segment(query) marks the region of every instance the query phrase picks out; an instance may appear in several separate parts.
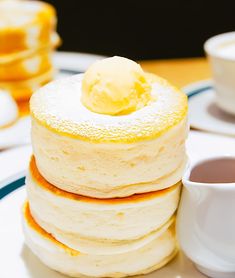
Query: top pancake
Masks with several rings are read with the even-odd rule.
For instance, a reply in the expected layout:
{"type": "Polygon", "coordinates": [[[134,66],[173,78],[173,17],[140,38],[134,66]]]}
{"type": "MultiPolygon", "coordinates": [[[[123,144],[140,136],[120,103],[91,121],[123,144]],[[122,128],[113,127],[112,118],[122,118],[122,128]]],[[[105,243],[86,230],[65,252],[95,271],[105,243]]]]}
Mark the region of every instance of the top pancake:
{"type": "Polygon", "coordinates": [[[81,85],[82,75],[75,75],[75,76],[55,81],[38,90],[31,99],[30,104],[31,114],[40,124],[56,133],[85,141],[90,141],[100,143],[104,142],[121,143],[130,143],[157,138],[179,123],[186,118],[187,112],[187,97],[177,89],[169,84],[166,80],[156,76],[148,75],[151,80],[152,86],[152,94],[156,100],[139,110],[127,115],[115,116],[106,115],[94,113],[86,108],[81,102],[81,85]]]}

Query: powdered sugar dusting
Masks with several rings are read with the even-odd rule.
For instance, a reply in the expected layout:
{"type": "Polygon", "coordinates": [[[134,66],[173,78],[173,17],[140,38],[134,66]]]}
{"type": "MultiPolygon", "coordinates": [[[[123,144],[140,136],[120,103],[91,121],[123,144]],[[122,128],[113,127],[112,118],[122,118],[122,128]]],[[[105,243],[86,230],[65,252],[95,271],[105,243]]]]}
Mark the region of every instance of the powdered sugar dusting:
{"type": "Polygon", "coordinates": [[[54,131],[75,137],[85,140],[90,140],[100,142],[129,142],[138,141],[146,139],[150,139],[159,135],[181,121],[186,116],[187,110],[187,99],[185,95],[164,81],[152,84],[152,94],[156,100],[143,108],[127,115],[115,116],[94,113],[86,108],[80,101],[81,95],[81,85],[82,75],[75,75],[75,76],[57,80],[45,86],[35,93],[31,99],[31,111],[33,116],[40,122],[54,131]]]}

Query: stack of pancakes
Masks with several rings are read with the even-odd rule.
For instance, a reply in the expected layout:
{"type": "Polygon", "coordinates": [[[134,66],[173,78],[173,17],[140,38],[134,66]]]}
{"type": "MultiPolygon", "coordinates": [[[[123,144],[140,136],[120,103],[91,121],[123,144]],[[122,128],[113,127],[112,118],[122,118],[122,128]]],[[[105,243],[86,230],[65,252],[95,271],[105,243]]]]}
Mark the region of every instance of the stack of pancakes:
{"type": "Polygon", "coordinates": [[[60,40],[56,32],[56,13],[54,8],[49,4],[37,1],[1,1],[0,4],[0,87],[9,91],[15,99],[28,99],[34,90],[38,89],[42,85],[51,80],[53,76],[52,55],[53,49],[59,44],[60,40]]]}
{"type": "Polygon", "coordinates": [[[40,89],[31,97],[32,133],[32,140],[34,155],[31,160],[26,182],[28,199],[24,207],[24,230],[27,244],[40,260],[53,269],[74,277],[88,276],[95,277],[121,277],[147,273],[161,267],[171,260],[178,251],[175,237],[175,215],[180,195],[182,173],[186,164],[185,143],[188,129],[187,122],[187,97],[163,79],[150,75],[154,101],[142,108],[129,114],[118,116],[113,116],[95,113],[86,108],[81,102],[82,82],[83,74],[55,81],[40,89]]]}

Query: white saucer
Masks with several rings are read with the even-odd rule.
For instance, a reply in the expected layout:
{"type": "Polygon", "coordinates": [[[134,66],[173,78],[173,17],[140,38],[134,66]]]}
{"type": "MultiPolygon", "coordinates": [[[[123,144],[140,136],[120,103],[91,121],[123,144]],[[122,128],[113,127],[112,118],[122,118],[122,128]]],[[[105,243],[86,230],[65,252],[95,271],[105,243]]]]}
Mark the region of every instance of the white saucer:
{"type": "MultiPolygon", "coordinates": [[[[1,170],[0,175],[0,217],[1,221],[0,238],[0,256],[1,260],[0,275],[1,278],[17,277],[30,278],[65,278],[65,276],[54,271],[43,265],[30,251],[24,244],[24,239],[21,227],[21,208],[26,196],[24,184],[24,179],[21,174],[26,170],[31,150],[29,146],[25,146],[20,148],[10,150],[0,154],[0,164],[4,163],[3,172],[12,176],[7,179],[1,170]],[[14,180],[12,177],[15,175],[14,180]]],[[[187,143],[187,150],[190,160],[194,162],[201,158],[206,157],[212,153],[216,155],[228,154],[235,156],[234,139],[229,137],[211,134],[195,131],[191,131],[187,143]]],[[[163,268],[143,277],[150,278],[158,277],[165,278],[203,278],[205,276],[196,270],[192,263],[180,252],[177,257],[163,268]]]]}
{"type": "Polygon", "coordinates": [[[199,82],[195,83],[183,88],[189,97],[189,118],[190,126],[194,128],[202,130],[226,135],[235,136],[235,116],[230,115],[222,111],[215,103],[215,92],[213,88],[212,83],[208,81],[199,82]]]}
{"type": "MultiPolygon", "coordinates": [[[[55,78],[61,78],[67,76],[84,72],[89,66],[97,60],[104,58],[103,56],[82,53],[62,52],[56,52],[53,58],[55,67],[59,70],[55,78]]],[[[0,129],[0,150],[20,145],[29,144],[30,142],[30,118],[26,116],[20,118],[12,125],[6,128],[0,129]]]]}

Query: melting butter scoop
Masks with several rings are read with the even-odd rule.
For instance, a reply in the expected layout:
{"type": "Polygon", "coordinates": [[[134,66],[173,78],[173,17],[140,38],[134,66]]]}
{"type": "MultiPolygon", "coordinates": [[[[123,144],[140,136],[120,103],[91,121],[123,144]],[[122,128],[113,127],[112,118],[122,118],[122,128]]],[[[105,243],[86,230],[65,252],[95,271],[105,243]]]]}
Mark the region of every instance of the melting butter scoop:
{"type": "Polygon", "coordinates": [[[122,57],[115,56],[110,58],[104,59],[93,64],[85,73],[82,83],[82,98],[81,98],[83,105],[87,107],[91,111],[102,114],[115,115],[119,115],[128,114],[145,106],[151,101],[151,85],[140,65],[133,61],[122,57]]]}

